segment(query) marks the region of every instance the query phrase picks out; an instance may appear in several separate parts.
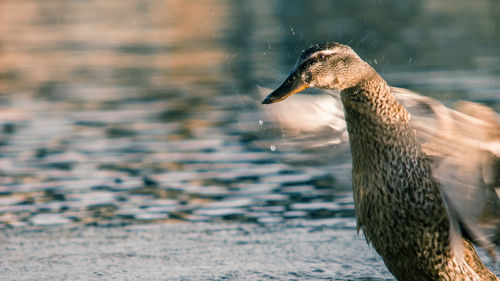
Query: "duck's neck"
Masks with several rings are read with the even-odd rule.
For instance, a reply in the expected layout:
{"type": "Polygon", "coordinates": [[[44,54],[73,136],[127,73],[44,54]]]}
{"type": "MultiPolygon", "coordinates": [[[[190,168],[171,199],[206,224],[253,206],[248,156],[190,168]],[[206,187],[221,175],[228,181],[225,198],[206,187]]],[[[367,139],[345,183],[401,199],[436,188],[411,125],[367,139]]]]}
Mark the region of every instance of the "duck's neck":
{"type": "Polygon", "coordinates": [[[420,146],[416,141],[415,135],[408,123],[410,117],[407,111],[395,98],[386,82],[377,73],[354,87],[346,89],[341,92],[341,97],[345,110],[345,117],[347,125],[353,157],[355,161],[365,161],[370,160],[378,163],[381,159],[363,159],[377,151],[385,150],[395,152],[397,151],[399,158],[410,157],[412,158],[421,156],[421,151],[420,146]]]}
{"type": "MultiPolygon", "coordinates": [[[[411,271],[412,264],[423,262],[424,258],[420,259],[416,253],[422,248],[426,249],[427,245],[419,244],[425,232],[436,233],[447,232],[445,212],[442,206],[439,191],[431,173],[430,166],[425,159],[413,131],[408,124],[409,114],[403,106],[398,103],[384,80],[377,75],[353,88],[342,91],[341,96],[344,106],[353,162],[353,190],[358,228],[362,228],[365,235],[385,261],[390,270],[397,276],[400,266],[391,262],[400,260],[404,265],[403,271],[411,271]],[[437,225],[428,229],[422,229],[422,225],[437,225]]],[[[443,252],[447,252],[447,236],[443,235],[437,240],[443,248],[443,252]]]]}
{"type": "Polygon", "coordinates": [[[391,92],[390,88],[385,81],[376,72],[372,72],[363,80],[354,86],[343,90],[341,94],[342,101],[346,110],[352,109],[358,113],[370,118],[376,123],[385,124],[407,124],[409,119],[409,115],[405,108],[399,103],[391,92]]]}
{"type": "Polygon", "coordinates": [[[362,228],[365,236],[383,258],[390,271],[400,280],[441,280],[443,273],[453,281],[457,276],[467,277],[471,280],[479,280],[478,273],[492,280],[499,280],[481,262],[469,242],[464,241],[466,258],[456,258],[450,247],[449,234],[449,222],[439,189],[439,185],[432,175],[430,164],[416,139],[415,134],[408,123],[409,115],[405,108],[395,99],[385,81],[377,75],[373,78],[341,92],[341,96],[344,106],[353,162],[353,190],[358,228],[362,228]]]}
{"type": "MultiPolygon", "coordinates": [[[[368,81],[357,87],[341,92],[353,162],[353,183],[355,198],[358,202],[364,199],[366,194],[384,194],[389,193],[388,197],[397,194],[420,192],[417,188],[434,189],[430,185],[433,180],[430,166],[425,157],[413,131],[409,125],[409,112],[395,99],[386,83],[381,79],[368,81]],[[429,186],[417,186],[407,179],[412,178],[427,178],[429,186]],[[370,99],[362,102],[354,101],[358,99],[370,99]]],[[[394,200],[405,200],[402,197],[398,199],[394,196],[394,200]]]]}

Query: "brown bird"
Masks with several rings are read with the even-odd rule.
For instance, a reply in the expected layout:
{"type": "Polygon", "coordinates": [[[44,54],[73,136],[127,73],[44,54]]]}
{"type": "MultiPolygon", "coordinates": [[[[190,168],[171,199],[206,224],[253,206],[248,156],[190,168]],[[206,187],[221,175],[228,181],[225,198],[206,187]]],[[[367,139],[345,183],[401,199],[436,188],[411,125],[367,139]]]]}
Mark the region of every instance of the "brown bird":
{"type": "Polygon", "coordinates": [[[309,108],[298,113],[288,110],[289,120],[281,114],[273,114],[274,109],[286,113],[286,103],[279,108],[270,108],[269,112],[275,120],[296,131],[315,132],[324,127],[329,129],[337,144],[348,139],[352,158],[352,181],[358,232],[361,228],[367,240],[383,258],[387,267],[398,280],[499,280],[480,260],[472,244],[476,243],[488,251],[493,259],[500,231],[500,124],[494,111],[484,106],[465,102],[460,104],[457,111],[446,108],[438,102],[403,89],[390,87],[380,75],[348,46],[337,43],[325,43],[312,46],[303,51],[295,66],[283,83],[263,100],[263,104],[275,103],[310,87],[340,91],[340,100],[343,107],[346,127],[340,120],[338,97],[320,98],[316,97],[307,101],[299,99],[289,106],[299,110],[302,106],[309,108]],[[345,127],[348,137],[342,133],[345,127]],[[331,107],[325,109],[324,102],[331,107]]]}

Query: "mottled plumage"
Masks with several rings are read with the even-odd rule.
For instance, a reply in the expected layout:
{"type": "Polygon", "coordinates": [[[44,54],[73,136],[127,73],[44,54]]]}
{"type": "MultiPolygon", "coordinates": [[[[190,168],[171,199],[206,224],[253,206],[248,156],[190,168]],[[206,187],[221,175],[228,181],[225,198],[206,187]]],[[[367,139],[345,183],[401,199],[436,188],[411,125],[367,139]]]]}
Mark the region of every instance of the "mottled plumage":
{"type": "Polygon", "coordinates": [[[437,162],[433,162],[420,143],[414,130],[409,121],[410,116],[407,110],[394,96],[393,91],[374,69],[360,58],[350,47],[336,43],[325,43],[310,47],[304,51],[285,82],[262,102],[271,103],[279,101],[308,87],[312,87],[339,90],[346,120],[353,163],[352,174],[353,190],[358,229],[361,228],[367,240],[383,258],[388,268],[398,280],[500,280],[483,265],[469,240],[461,237],[460,222],[450,218],[450,214],[454,209],[449,207],[441,192],[441,184],[433,175],[433,167],[437,162]]]}

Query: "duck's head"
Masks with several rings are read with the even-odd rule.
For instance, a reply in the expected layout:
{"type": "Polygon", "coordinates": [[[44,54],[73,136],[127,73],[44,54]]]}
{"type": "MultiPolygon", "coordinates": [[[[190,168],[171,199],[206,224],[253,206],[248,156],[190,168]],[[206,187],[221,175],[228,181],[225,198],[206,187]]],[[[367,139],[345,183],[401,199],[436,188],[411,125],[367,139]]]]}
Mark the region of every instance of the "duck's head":
{"type": "Polygon", "coordinates": [[[374,70],[356,54],[349,46],[338,43],[329,42],[314,45],[304,50],[300,57],[288,76],[282,84],[262,101],[263,105],[277,102],[283,100],[289,96],[310,87],[338,90],[342,90],[353,87],[360,83],[369,74],[374,70]]]}

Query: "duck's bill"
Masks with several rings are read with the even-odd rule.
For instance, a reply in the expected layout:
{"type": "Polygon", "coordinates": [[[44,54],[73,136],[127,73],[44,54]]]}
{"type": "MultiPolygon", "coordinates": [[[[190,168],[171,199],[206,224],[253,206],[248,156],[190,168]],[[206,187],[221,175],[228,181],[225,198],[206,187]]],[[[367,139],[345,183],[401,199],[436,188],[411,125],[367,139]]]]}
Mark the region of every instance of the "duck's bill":
{"type": "Polygon", "coordinates": [[[281,101],[294,94],[304,90],[309,86],[303,82],[294,72],[275,90],[265,98],[262,102],[262,104],[269,104],[281,101]]]}

